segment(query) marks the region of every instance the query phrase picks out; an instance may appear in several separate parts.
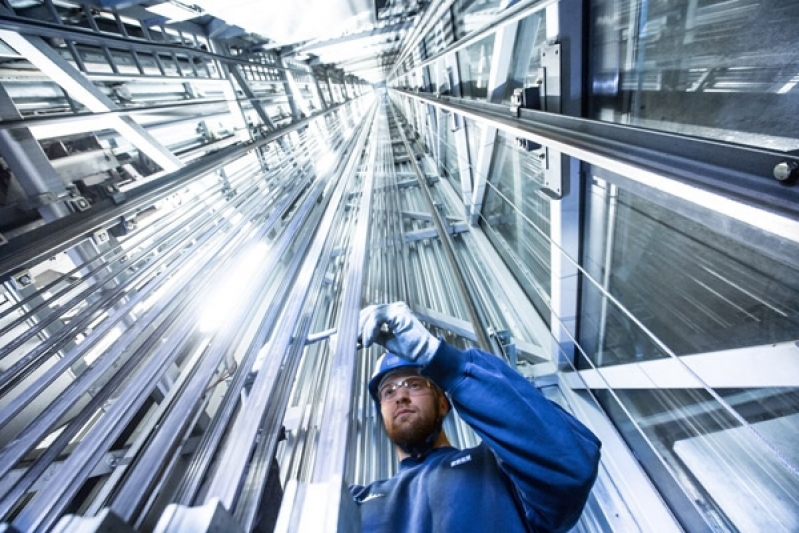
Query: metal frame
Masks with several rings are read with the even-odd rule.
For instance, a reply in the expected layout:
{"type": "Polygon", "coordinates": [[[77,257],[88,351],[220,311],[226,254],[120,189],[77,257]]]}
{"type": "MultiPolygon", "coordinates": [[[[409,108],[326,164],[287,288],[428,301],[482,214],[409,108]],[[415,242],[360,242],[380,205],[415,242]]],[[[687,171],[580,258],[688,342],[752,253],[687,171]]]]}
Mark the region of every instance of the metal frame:
{"type": "Polygon", "coordinates": [[[680,136],[656,131],[531,110],[522,110],[519,118],[511,117],[503,106],[484,104],[452,98],[442,98],[394,89],[416,101],[432,105],[521,137],[654,188],[699,204],[791,241],[799,241],[799,187],[786,186],[770,176],[774,167],[785,161],[799,162],[799,157],[772,150],[748,147],[735,144],[680,136]]]}
{"type": "Polygon", "coordinates": [[[219,168],[249,151],[264,146],[290,132],[299,130],[314,121],[346,104],[338,104],[322,113],[308,117],[272,132],[260,139],[249,144],[233,146],[219,151],[203,159],[190,163],[181,169],[139,186],[135,189],[126,193],[124,202],[115,204],[109,200],[97,204],[87,211],[72,213],[49,224],[30,231],[18,238],[12,239],[0,249],[0,279],[10,276],[13,272],[27,268],[71,246],[90,235],[98,228],[115,223],[122,217],[133,214],[157,201],[170,195],[200,177],[219,168]]]}

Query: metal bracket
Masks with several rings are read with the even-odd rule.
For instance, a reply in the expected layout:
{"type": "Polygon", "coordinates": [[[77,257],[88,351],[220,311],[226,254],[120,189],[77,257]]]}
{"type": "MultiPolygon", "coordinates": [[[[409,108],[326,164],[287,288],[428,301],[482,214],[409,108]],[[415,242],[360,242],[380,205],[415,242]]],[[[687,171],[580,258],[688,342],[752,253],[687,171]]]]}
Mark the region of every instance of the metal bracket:
{"type": "Polygon", "coordinates": [[[69,199],[68,202],[69,207],[71,208],[73,212],[82,212],[88,210],[91,206],[87,199],[81,196],[77,196],[69,199]]]}
{"type": "Polygon", "coordinates": [[[510,109],[512,116],[519,117],[522,109],[541,109],[541,105],[540,101],[541,97],[540,86],[532,86],[534,87],[515,88],[511,96],[511,102],[510,109]]]}
{"type": "Polygon", "coordinates": [[[125,215],[120,218],[119,223],[112,226],[108,230],[110,234],[116,237],[120,237],[128,234],[134,231],[138,228],[138,222],[135,214],[130,215],[125,215]]]}
{"type": "Polygon", "coordinates": [[[553,199],[561,199],[568,191],[565,190],[561,161],[561,153],[546,147],[540,155],[542,166],[542,174],[543,182],[541,192],[553,199]]]}
{"type": "Polygon", "coordinates": [[[108,242],[110,238],[108,232],[104,229],[99,229],[92,234],[92,238],[96,245],[100,245],[108,242]]]}
{"type": "Polygon", "coordinates": [[[517,363],[517,351],[513,339],[509,330],[498,330],[488,329],[489,336],[495,338],[507,359],[509,364],[513,367],[515,367],[517,363]]]}
{"type": "Polygon", "coordinates": [[[14,283],[17,289],[22,289],[29,286],[33,283],[33,278],[29,270],[26,270],[13,274],[12,277],[14,283]]]}
{"type": "Polygon", "coordinates": [[[548,112],[561,113],[561,44],[552,42],[541,48],[541,67],[539,70],[539,74],[541,85],[541,109],[548,112]]]}

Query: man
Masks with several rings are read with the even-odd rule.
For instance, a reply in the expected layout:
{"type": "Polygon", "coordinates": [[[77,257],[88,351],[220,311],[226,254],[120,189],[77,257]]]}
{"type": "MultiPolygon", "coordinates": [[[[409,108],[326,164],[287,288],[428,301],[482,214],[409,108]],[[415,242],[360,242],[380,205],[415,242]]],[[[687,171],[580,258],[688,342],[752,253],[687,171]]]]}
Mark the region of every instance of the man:
{"type": "Polygon", "coordinates": [[[461,351],[432,336],[402,302],[367,307],[361,312],[359,328],[363,347],[377,343],[388,349],[369,384],[369,391],[379,408],[386,431],[397,449],[400,470],[393,478],[350,488],[361,514],[362,530],[380,532],[468,532],[567,531],[577,522],[597,474],[600,441],[576,419],[548,400],[518,373],[495,356],[476,349],[461,351]],[[451,405],[483,440],[478,446],[461,451],[450,446],[441,424],[451,405]]]}

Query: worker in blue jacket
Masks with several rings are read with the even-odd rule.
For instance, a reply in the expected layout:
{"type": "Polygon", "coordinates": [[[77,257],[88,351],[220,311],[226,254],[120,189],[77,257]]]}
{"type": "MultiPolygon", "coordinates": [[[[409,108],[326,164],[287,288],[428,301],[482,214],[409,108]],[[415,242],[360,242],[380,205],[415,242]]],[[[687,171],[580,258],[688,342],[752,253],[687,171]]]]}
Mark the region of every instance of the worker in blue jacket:
{"type": "Polygon", "coordinates": [[[359,328],[363,347],[378,343],[389,351],[380,358],[377,369],[369,383],[369,391],[379,408],[386,431],[398,450],[399,472],[392,478],[350,488],[361,515],[363,532],[475,532],[568,531],[578,520],[597,474],[601,443],[584,425],[546,398],[527,380],[494,355],[473,348],[462,352],[430,334],[403,302],[371,306],[361,311],[359,328]],[[441,425],[451,405],[482,439],[475,448],[460,450],[451,446],[441,425]]]}

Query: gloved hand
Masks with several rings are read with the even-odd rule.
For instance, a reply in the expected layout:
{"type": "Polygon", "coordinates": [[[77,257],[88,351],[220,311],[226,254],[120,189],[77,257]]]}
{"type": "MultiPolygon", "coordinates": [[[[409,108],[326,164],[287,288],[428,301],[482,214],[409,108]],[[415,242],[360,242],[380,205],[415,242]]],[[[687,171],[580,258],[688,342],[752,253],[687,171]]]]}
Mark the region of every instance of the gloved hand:
{"type": "Polygon", "coordinates": [[[416,361],[420,358],[434,355],[440,344],[440,340],[431,334],[415,316],[404,302],[395,302],[390,304],[373,305],[365,308],[360,312],[359,325],[360,342],[365,349],[375,343],[381,345],[391,352],[410,361],[416,361]]]}

